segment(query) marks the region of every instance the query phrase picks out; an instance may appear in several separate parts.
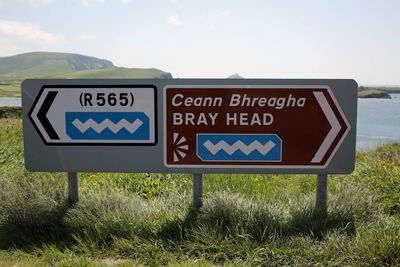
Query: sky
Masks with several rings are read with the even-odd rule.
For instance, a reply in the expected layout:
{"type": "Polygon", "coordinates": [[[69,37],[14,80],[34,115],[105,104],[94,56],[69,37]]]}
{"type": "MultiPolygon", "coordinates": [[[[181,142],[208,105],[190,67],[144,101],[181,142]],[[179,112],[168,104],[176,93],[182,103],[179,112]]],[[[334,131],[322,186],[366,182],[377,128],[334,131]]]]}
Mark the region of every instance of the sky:
{"type": "Polygon", "coordinates": [[[110,60],[117,66],[133,68],[157,68],[171,73],[174,78],[224,78],[236,73],[246,78],[353,78],[361,85],[400,85],[400,0],[197,0],[0,0],[0,57],[36,51],[71,52],[110,60]]]}

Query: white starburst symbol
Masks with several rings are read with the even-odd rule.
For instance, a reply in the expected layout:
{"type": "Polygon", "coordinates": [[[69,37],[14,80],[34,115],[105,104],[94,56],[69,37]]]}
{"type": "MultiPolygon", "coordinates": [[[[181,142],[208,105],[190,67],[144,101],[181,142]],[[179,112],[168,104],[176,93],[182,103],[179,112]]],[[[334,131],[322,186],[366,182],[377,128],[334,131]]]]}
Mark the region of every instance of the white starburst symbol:
{"type": "Polygon", "coordinates": [[[184,158],[185,158],[186,155],[189,147],[187,143],[187,139],[183,136],[178,133],[174,133],[173,136],[173,141],[174,149],[173,153],[174,159],[173,157],[174,162],[176,162],[184,158]]]}

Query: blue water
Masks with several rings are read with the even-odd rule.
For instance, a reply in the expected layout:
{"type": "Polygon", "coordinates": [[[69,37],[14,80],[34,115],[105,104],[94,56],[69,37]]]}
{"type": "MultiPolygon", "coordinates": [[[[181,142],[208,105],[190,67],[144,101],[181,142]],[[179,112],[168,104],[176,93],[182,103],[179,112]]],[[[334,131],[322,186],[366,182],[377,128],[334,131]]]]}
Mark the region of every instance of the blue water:
{"type": "Polygon", "coordinates": [[[0,107],[7,106],[16,106],[20,107],[21,105],[21,98],[7,97],[0,97],[0,107]]]}
{"type": "Polygon", "coordinates": [[[400,94],[391,94],[392,99],[358,99],[357,136],[357,142],[356,144],[357,150],[364,150],[372,148],[378,144],[394,142],[400,142],[400,94]]]}
{"type": "MultiPolygon", "coordinates": [[[[358,99],[358,110],[357,133],[357,139],[356,144],[357,150],[365,150],[370,149],[379,144],[394,142],[400,142],[400,94],[391,94],[392,99],[358,99]]],[[[21,98],[0,98],[0,106],[21,106],[21,98]]]]}

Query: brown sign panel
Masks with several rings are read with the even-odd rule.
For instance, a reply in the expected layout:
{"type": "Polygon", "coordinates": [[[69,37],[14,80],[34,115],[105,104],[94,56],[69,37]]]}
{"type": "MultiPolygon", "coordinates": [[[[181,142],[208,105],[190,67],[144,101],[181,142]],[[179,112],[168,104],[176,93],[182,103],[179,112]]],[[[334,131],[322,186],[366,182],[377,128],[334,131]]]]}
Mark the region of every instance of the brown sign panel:
{"type": "Polygon", "coordinates": [[[165,86],[164,91],[164,164],[168,167],[197,168],[201,167],[216,168],[220,167],[229,168],[325,168],[350,129],[350,126],[335,98],[328,86],[208,86],[198,86],[182,85],[180,86],[165,86]]]}

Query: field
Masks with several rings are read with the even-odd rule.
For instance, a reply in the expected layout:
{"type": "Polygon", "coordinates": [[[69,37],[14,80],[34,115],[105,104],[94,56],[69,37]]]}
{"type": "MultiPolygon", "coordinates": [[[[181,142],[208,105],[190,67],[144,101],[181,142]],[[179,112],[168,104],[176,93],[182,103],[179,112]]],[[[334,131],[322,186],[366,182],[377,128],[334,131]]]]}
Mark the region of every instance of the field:
{"type": "Polygon", "coordinates": [[[17,80],[3,79],[4,80],[0,80],[0,97],[20,97],[21,95],[21,80],[17,80]]]}
{"type": "Polygon", "coordinates": [[[170,78],[172,77],[169,73],[163,72],[157,69],[149,68],[151,69],[129,68],[115,67],[113,68],[90,70],[75,71],[75,72],[59,74],[55,75],[43,75],[39,76],[25,77],[18,79],[0,79],[0,97],[21,97],[21,83],[24,79],[33,78],[41,78],[43,79],[58,78],[65,79],[63,78],[85,79],[89,78],[94,79],[101,79],[105,78],[109,79],[116,78],[126,79],[147,78],[170,78]]]}
{"type": "Polygon", "coordinates": [[[80,201],[74,206],[67,202],[66,173],[33,173],[25,170],[23,159],[22,124],[18,116],[0,120],[0,266],[129,266],[133,265],[152,266],[166,265],[175,266],[212,266],[216,265],[239,266],[381,266],[400,265],[400,144],[392,144],[378,147],[374,150],[357,153],[356,171],[349,175],[330,175],[328,179],[328,213],[314,211],[316,180],[316,175],[280,175],[212,174],[204,176],[204,196],[203,207],[197,212],[192,205],[192,183],[190,174],[118,173],[79,173],[80,201]]]}

